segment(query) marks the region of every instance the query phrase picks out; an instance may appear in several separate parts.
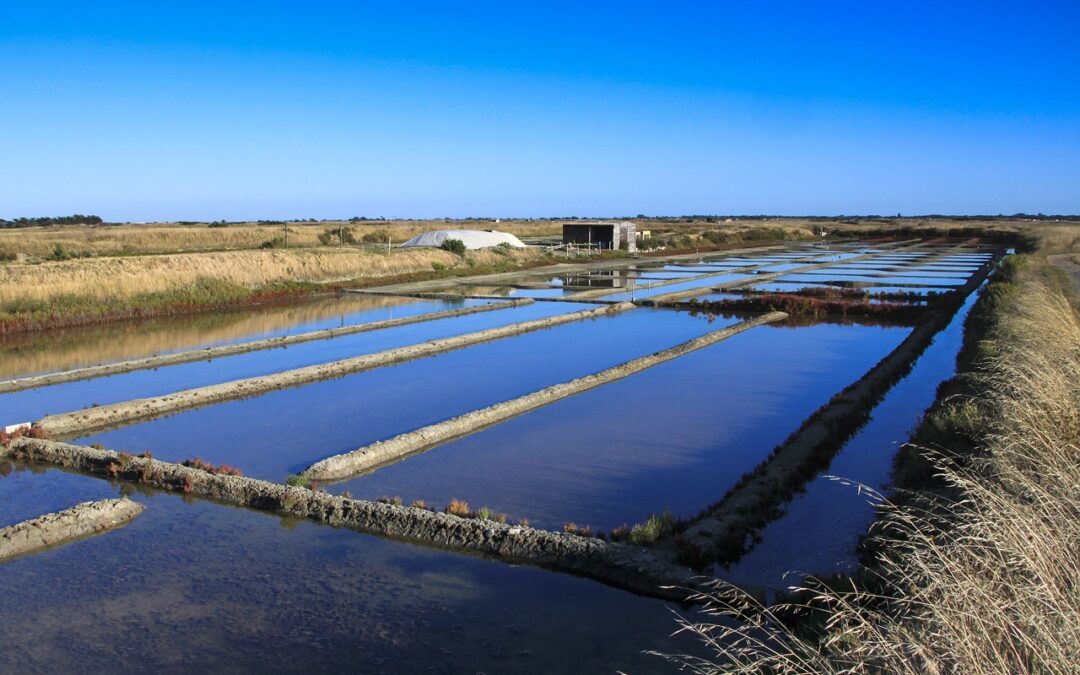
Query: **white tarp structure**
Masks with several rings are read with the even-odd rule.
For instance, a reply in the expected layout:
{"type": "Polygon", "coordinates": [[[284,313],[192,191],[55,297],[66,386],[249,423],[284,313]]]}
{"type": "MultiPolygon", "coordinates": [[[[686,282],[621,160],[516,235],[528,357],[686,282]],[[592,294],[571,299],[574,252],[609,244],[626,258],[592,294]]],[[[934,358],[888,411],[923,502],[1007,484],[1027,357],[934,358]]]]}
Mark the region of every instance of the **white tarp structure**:
{"type": "Polygon", "coordinates": [[[415,247],[419,246],[434,247],[440,247],[446,239],[456,239],[462,241],[468,249],[472,250],[496,246],[505,243],[515,248],[523,248],[527,246],[515,236],[506,232],[474,230],[435,230],[422,233],[401,244],[402,247],[415,247]]]}

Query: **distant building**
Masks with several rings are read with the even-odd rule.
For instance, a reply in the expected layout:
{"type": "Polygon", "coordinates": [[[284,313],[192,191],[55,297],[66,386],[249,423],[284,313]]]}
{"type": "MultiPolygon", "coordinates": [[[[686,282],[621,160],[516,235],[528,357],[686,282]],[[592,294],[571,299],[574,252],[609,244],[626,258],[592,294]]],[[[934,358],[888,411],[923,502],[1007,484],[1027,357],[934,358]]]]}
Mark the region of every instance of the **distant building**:
{"type": "Polygon", "coordinates": [[[579,222],[563,224],[563,243],[591,246],[595,246],[601,250],[616,250],[625,246],[626,250],[633,252],[637,250],[635,224],[631,222],[579,222]]]}

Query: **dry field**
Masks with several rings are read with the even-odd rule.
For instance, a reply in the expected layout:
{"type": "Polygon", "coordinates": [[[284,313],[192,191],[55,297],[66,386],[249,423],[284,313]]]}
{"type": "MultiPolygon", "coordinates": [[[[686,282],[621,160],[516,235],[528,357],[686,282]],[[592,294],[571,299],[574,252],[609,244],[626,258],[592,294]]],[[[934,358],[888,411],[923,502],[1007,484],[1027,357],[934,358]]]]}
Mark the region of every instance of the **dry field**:
{"type": "Polygon", "coordinates": [[[466,259],[449,252],[435,249],[394,249],[391,253],[350,247],[326,248],[231,251],[128,257],[90,258],[30,265],[15,264],[0,266],[0,305],[22,300],[46,300],[59,295],[89,296],[101,299],[127,298],[140,294],[166,291],[209,278],[254,288],[285,282],[330,282],[431,271],[434,263],[454,268],[470,261],[480,264],[529,259],[541,255],[537,250],[513,251],[505,256],[485,251],[468,252],[466,259]]]}
{"type": "MultiPolygon", "coordinates": [[[[72,254],[111,255],[254,249],[275,237],[284,236],[282,224],[233,223],[226,227],[212,228],[205,224],[154,223],[150,224],[40,227],[0,230],[0,260],[20,254],[36,260],[50,257],[58,244],[72,254]]],[[[633,219],[639,230],[647,230],[657,235],[699,235],[707,231],[720,232],[736,237],[751,230],[765,228],[784,230],[791,238],[811,237],[815,229],[855,231],[871,236],[875,230],[898,226],[935,231],[973,227],[1010,231],[1022,228],[1046,230],[1055,228],[1053,224],[1016,221],[958,221],[946,219],[914,219],[824,220],[785,218],[762,220],[671,218],[654,220],[633,219]]],[[[396,244],[421,232],[434,229],[498,229],[521,237],[559,236],[562,220],[459,221],[423,220],[418,221],[305,222],[289,224],[289,245],[302,248],[318,246],[320,233],[342,227],[348,229],[358,241],[367,235],[381,239],[388,234],[396,244]]]]}
{"type": "MultiPolygon", "coordinates": [[[[40,227],[0,230],[0,258],[21,254],[35,259],[51,256],[57,243],[68,251],[76,254],[119,255],[235,249],[254,249],[273,238],[285,235],[283,225],[244,223],[212,228],[205,224],[161,224],[40,227]]],[[[493,221],[445,223],[441,221],[364,221],[359,223],[341,222],[289,223],[289,246],[310,247],[319,245],[318,236],[325,231],[342,227],[348,229],[359,242],[365,235],[377,235],[383,242],[382,234],[389,234],[393,242],[399,243],[423,231],[434,229],[496,229],[520,236],[540,236],[558,233],[558,224],[547,221],[510,221],[497,223],[493,221]]]]}

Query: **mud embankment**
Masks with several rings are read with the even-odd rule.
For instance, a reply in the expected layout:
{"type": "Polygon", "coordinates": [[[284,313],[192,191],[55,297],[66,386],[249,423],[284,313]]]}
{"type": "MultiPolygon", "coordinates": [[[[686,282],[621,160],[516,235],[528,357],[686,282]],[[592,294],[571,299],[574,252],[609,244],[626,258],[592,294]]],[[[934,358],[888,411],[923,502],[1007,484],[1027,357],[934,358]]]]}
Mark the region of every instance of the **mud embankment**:
{"type": "Polygon", "coordinates": [[[503,326],[322,364],[182,391],[157,397],[137,399],[48,416],[38,422],[53,437],[64,437],[125,424],[187,409],[261,394],[276,390],[343,376],[367,370],[403,362],[506,337],[586,319],[611,315],[634,308],[632,303],[621,303],[503,326]]]}
{"type": "Polygon", "coordinates": [[[29,554],[45,548],[70,542],[91,535],[104,532],[127,524],[146,508],[141,504],[124,498],[82,503],[60,512],[48,514],[0,529],[0,562],[19,556],[29,554]]]}
{"type": "Polygon", "coordinates": [[[149,458],[126,455],[107,450],[43,440],[21,438],[13,440],[9,447],[0,446],[0,456],[57,466],[111,480],[121,480],[237,506],[293,516],[366,533],[461,552],[480,554],[513,563],[527,564],[579,575],[646,595],[678,600],[687,598],[684,589],[692,586],[693,574],[689,569],[662,559],[648,551],[625,543],[612,543],[597,539],[429,511],[425,509],[346,498],[308,489],[239,476],[217,474],[149,458]]]}
{"type": "Polygon", "coordinates": [[[5,393],[122,373],[212,359],[262,350],[287,347],[296,344],[424,322],[516,307],[532,303],[532,299],[516,299],[496,304],[450,310],[313,331],[254,341],[212,347],[73,369],[66,371],[0,381],[0,393],[5,393]]]}
{"type": "Polygon", "coordinates": [[[408,455],[424,450],[560,400],[623,378],[651,367],[713,344],[754,327],[787,318],[784,312],[772,312],[737,324],[717,330],[667,349],[626,362],[597,373],[548,387],[512,400],[502,402],[342,454],[318,461],[303,473],[314,480],[341,480],[386,464],[397,461],[408,455]]]}
{"type": "Polygon", "coordinates": [[[870,417],[874,407],[894,384],[909,372],[915,360],[931,343],[935,335],[948,325],[961,302],[985,280],[994,267],[990,262],[977,272],[957,291],[955,303],[929,309],[907,338],[855,383],[848,386],[815,412],[757,468],[747,474],[719,501],[708,507],[676,537],[668,536],[657,545],[672,555],[704,565],[713,562],[729,563],[745,553],[747,538],[779,515],[781,506],[825,467],[847,439],[870,417]]]}

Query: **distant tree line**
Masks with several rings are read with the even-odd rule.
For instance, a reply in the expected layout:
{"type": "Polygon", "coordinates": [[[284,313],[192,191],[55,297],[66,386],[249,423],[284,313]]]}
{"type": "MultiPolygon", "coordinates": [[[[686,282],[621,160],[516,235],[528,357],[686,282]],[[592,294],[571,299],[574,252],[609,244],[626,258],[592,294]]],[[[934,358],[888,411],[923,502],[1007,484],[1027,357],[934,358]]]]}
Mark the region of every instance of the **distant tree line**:
{"type": "Polygon", "coordinates": [[[93,225],[100,224],[104,221],[99,216],[91,215],[74,214],[70,216],[27,218],[17,218],[13,220],[0,219],[0,229],[24,228],[29,227],[57,225],[93,225]]]}

